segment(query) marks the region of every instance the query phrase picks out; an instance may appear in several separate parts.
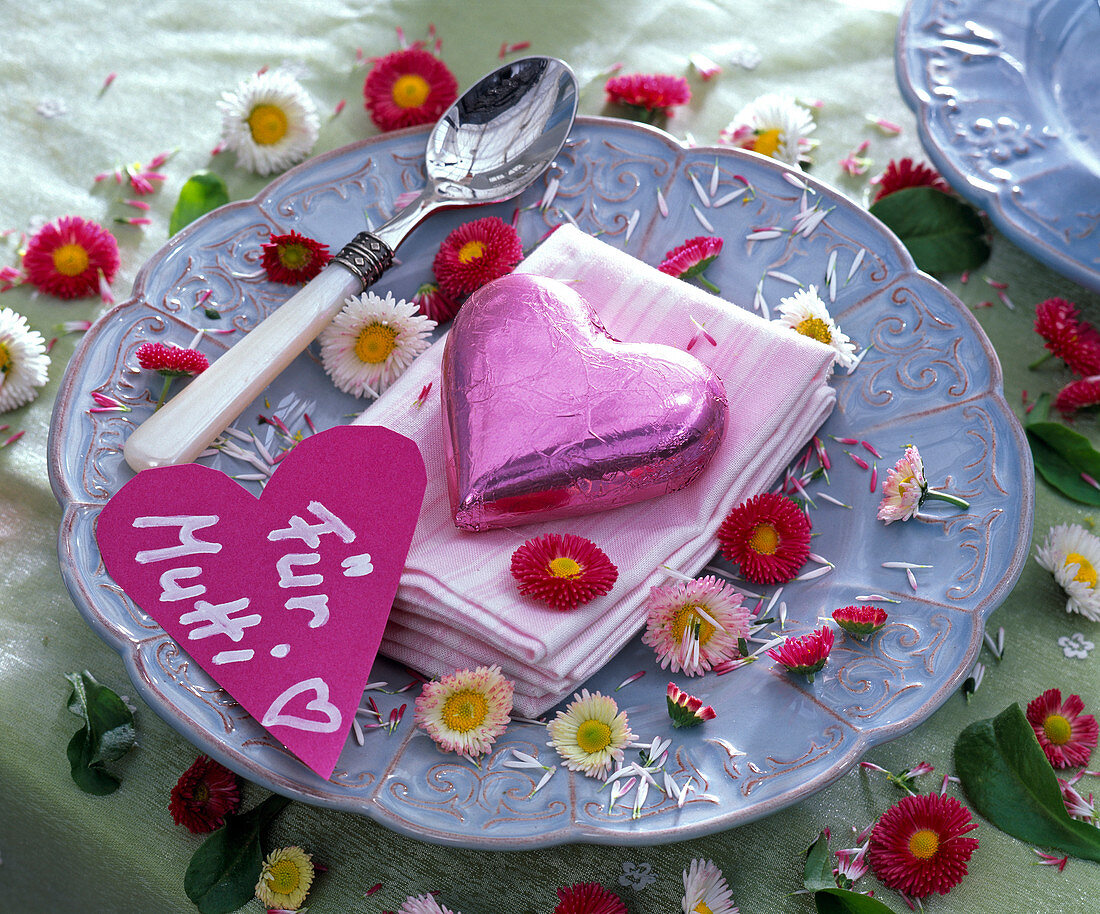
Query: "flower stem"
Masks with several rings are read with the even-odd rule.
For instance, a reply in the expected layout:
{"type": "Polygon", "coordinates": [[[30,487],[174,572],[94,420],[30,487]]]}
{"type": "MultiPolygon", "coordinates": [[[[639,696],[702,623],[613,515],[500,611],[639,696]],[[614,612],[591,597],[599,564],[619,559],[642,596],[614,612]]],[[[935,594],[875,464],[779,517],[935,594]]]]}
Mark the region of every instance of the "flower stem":
{"type": "Polygon", "coordinates": [[[1048,351],[1042,356],[1028,366],[1029,370],[1035,370],[1048,360],[1054,354],[1048,351]]]}
{"type": "Polygon", "coordinates": [[[168,392],[173,379],[172,375],[167,375],[164,379],[164,383],[158,400],[154,409],[154,412],[159,410],[164,404],[167,398],[168,392]]]}
{"type": "Polygon", "coordinates": [[[963,499],[935,489],[929,488],[926,493],[926,498],[939,500],[947,502],[957,507],[965,509],[970,507],[969,502],[963,499]]]}
{"type": "Polygon", "coordinates": [[[720,288],[710,281],[701,272],[694,278],[707,289],[716,295],[720,294],[720,288]]]}

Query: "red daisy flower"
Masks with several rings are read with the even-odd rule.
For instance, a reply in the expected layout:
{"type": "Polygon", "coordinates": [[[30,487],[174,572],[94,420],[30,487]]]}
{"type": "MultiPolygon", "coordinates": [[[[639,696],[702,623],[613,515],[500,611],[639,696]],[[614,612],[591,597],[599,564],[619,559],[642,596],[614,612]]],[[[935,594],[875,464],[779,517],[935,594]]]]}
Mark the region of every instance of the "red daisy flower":
{"type": "Polygon", "coordinates": [[[579,883],[558,889],[557,894],[560,900],[553,914],[627,914],[627,909],[623,901],[616,895],[597,883],[579,883]]]}
{"type": "Polygon", "coordinates": [[[459,303],[443,292],[436,283],[424,283],[419,288],[411,300],[420,308],[420,313],[439,324],[453,318],[459,309],[459,303]]]}
{"type": "Polygon", "coordinates": [[[891,160],[883,173],[873,181],[878,184],[878,190],[872,202],[876,202],[894,192],[911,187],[928,186],[949,193],[949,187],[942,177],[933,169],[921,163],[915,163],[907,157],[900,160],[891,160]]]}
{"type": "Polygon", "coordinates": [[[464,224],[453,230],[444,240],[433,261],[433,270],[442,293],[456,299],[463,298],[490,281],[510,273],[523,257],[522,243],[516,230],[498,217],[485,217],[464,224]]]}
{"type": "Polygon", "coordinates": [[[935,891],[943,895],[960,882],[967,871],[967,863],[979,843],[977,839],[961,837],[978,826],[971,818],[969,810],[953,797],[933,793],[928,795],[906,796],[885,812],[871,833],[868,857],[875,874],[885,885],[913,897],[923,897],[935,891]]]}
{"type": "Polygon", "coordinates": [[[23,260],[23,267],[28,281],[44,292],[66,300],[95,294],[112,281],[120,264],[117,241],[112,234],[93,221],[73,216],[66,216],[44,226],[29,240],[23,260]]]}
{"type": "Polygon", "coordinates": [[[1076,694],[1069,696],[1063,704],[1060,689],[1049,689],[1028,704],[1026,715],[1045,754],[1053,767],[1062,768],[1087,765],[1092,751],[1097,746],[1100,729],[1094,715],[1083,714],[1084,706],[1082,699],[1076,694]]]}
{"type": "Polygon", "coordinates": [[[677,687],[674,683],[670,682],[667,687],[666,698],[667,710],[675,728],[693,727],[702,723],[707,720],[715,719],[717,715],[712,706],[704,706],[701,699],[690,695],[677,687]]]}
{"type": "Polygon", "coordinates": [[[789,498],[775,493],[762,493],[746,501],[730,512],[716,532],[723,556],[739,565],[742,573],[749,581],[761,584],[781,583],[791,580],[808,559],[811,524],[805,513],[789,498]]]}
{"type": "Polygon", "coordinates": [[[183,825],[196,834],[210,832],[225,824],[225,816],[236,812],[240,804],[239,786],[235,773],[205,756],[199,756],[191,766],[185,771],[171,791],[169,805],[169,810],[176,825],[183,825]]]}
{"type": "Polygon", "coordinates": [[[686,104],[692,96],[686,78],[664,74],[631,74],[613,77],[606,82],[605,89],[609,102],[620,104],[647,112],[651,117],[670,116],[672,107],[686,104]]]}
{"type": "Polygon", "coordinates": [[[558,609],[572,609],[610,591],[618,576],[617,568],[603,551],[588,539],[571,534],[547,534],[525,542],[513,555],[511,561],[511,573],[519,583],[519,589],[522,594],[541,600],[558,609]]]}
{"type": "Polygon", "coordinates": [[[805,675],[811,683],[816,673],[824,667],[834,642],[833,630],[827,626],[822,627],[798,638],[789,637],[777,647],[767,651],[767,655],[780,664],[784,666],[792,673],[805,675]]]}
{"type": "Polygon", "coordinates": [[[715,294],[720,294],[720,289],[706,278],[703,273],[721,251],[724,242],[721,238],[712,236],[698,236],[688,240],[683,244],[666,253],[665,258],[657,268],[660,272],[686,280],[694,278],[715,294]]]}
{"type": "Polygon", "coordinates": [[[270,281],[291,285],[307,282],[315,277],[331,260],[328,246],[292,230],[289,234],[270,234],[268,243],[262,244],[262,264],[270,281]]]}
{"type": "Polygon", "coordinates": [[[1036,306],[1035,330],[1044,340],[1045,347],[1049,352],[1062,359],[1075,374],[1085,377],[1100,374],[1100,333],[1088,322],[1079,319],[1079,311],[1076,305],[1061,298],[1051,298],[1036,306]]]}
{"type": "Polygon", "coordinates": [[[365,105],[374,124],[383,131],[435,122],[457,98],[458,84],[453,74],[440,59],[417,44],[375,60],[364,82],[365,105]]]}
{"type": "Polygon", "coordinates": [[[135,353],[141,368],[156,371],[166,378],[197,375],[210,366],[207,357],[196,350],[172,346],[157,342],[146,342],[139,346],[135,353]]]}
{"type": "Polygon", "coordinates": [[[853,636],[862,640],[880,630],[885,624],[888,619],[888,614],[882,609],[878,607],[862,605],[851,605],[834,611],[831,616],[843,630],[853,636]]]}
{"type": "Polygon", "coordinates": [[[1062,388],[1056,396],[1053,405],[1064,414],[1068,416],[1081,409],[1094,406],[1100,403],[1100,382],[1087,378],[1074,381],[1062,388]]]}

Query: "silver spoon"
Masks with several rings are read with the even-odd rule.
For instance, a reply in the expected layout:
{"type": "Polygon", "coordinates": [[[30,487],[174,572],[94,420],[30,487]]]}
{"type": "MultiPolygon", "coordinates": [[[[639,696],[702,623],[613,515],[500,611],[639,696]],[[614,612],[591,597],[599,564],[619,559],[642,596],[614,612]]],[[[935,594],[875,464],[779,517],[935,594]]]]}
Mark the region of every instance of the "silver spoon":
{"type": "Polygon", "coordinates": [[[131,434],[123,450],[126,461],[135,470],[192,462],[333,319],[348,298],[374,283],[393,260],[394,250],[425,217],[439,209],[504,201],[520,193],[545,171],[562,147],[573,124],[577,106],[577,84],[570,67],[555,58],[533,57],[512,62],[485,76],[454,103],[429,133],[426,152],[427,184],[417,199],[374,232],[361,232],[338,253],[328,267],[258,325],[131,434]]]}

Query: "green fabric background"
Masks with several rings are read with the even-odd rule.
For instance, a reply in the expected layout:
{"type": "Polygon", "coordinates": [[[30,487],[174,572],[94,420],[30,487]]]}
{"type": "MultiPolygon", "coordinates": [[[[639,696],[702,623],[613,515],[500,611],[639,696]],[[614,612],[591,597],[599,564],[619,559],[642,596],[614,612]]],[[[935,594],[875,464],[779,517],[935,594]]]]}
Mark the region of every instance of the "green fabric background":
{"type": "MultiPolygon", "coordinates": [[[[863,200],[867,179],[843,176],[838,160],[863,139],[870,139],[875,174],[893,157],[922,155],[913,121],[895,85],[892,54],[901,1],[895,0],[688,0],[447,3],[443,0],[230,4],[215,2],[3,3],[4,40],[0,44],[0,229],[24,229],[72,213],[109,223],[132,212],[117,202],[115,184],[92,185],[93,174],[178,147],[145,229],[113,224],[123,258],[115,293],[124,300],[138,268],[166,239],[168,217],[183,180],[207,166],[225,176],[233,200],[255,195],[267,181],[235,169],[232,155],[208,158],[219,134],[218,94],[261,67],[296,62],[325,119],[342,98],[348,108],[323,126],[317,153],[374,133],[360,102],[364,69],[354,67],[356,47],[371,57],[393,50],[398,25],[415,40],[434,22],[443,41],[443,56],[463,86],[495,65],[501,43],[530,40],[532,52],[558,55],[573,64],[582,86],[581,112],[603,113],[602,71],[618,60],[631,71],[688,73],[687,54],[699,50],[728,65],[710,84],[690,73],[695,98],[669,122],[669,131],[709,143],[742,105],[764,91],[780,90],[821,101],[815,174],[863,200]],[[727,64],[739,43],[759,48],[761,63],[752,71],[727,64]],[[902,136],[886,139],[865,122],[869,112],[904,124],[902,136]],[[35,110],[47,98],[62,102],[68,113],[48,119],[35,110]],[[101,98],[99,88],[111,70],[118,79],[101,98]]],[[[60,579],[54,545],[60,513],[47,483],[46,446],[53,397],[78,337],[65,335],[54,348],[50,383],[35,403],[0,418],[27,435],[0,457],[0,909],[21,914],[73,910],[96,913],[192,911],[182,889],[183,872],[200,839],[173,825],[167,811],[167,793],[196,751],[142,704],[136,714],[140,746],[119,765],[123,787],[106,799],[83,795],[70,781],[64,749],[78,722],[65,708],[67,672],[85,667],[122,694],[133,693],[119,658],[81,621],[60,579]]],[[[396,910],[406,894],[439,889],[447,906],[465,914],[553,911],[557,886],[593,879],[620,893],[632,914],[679,911],[682,872],[694,855],[712,858],[725,871],[742,912],[810,912],[813,901],[799,895],[802,853],[825,824],[842,837],[872,821],[899,797],[895,788],[856,769],[812,798],[755,824],[685,843],[633,848],[574,846],[519,853],[470,852],[432,846],[398,836],[363,818],[295,803],[277,821],[267,845],[302,844],[326,865],[308,901],[313,913],[396,910]],[[618,884],[624,863],[650,864],[657,879],[641,891],[618,884]],[[363,892],[379,881],[383,888],[367,900],[363,892]]],[[[1081,694],[1092,711],[1100,711],[1100,649],[1083,661],[1064,657],[1056,639],[1080,630],[1099,643],[1100,627],[1063,612],[1063,597],[1050,576],[1030,561],[1013,593],[990,622],[1007,630],[1007,657],[990,665],[983,687],[968,704],[957,694],[915,731],[870,753],[868,759],[896,771],[927,758],[938,770],[919,785],[929,791],[950,768],[950,747],[963,726],[1054,686],[1081,694]]],[[[1061,367],[1025,368],[1043,351],[1031,327],[1035,303],[1055,294],[1078,302],[1090,320],[1100,322],[1100,301],[997,237],[991,261],[964,286],[954,276],[947,283],[969,306],[994,297],[983,276],[1007,282],[1016,308],[980,308],[975,312],[1002,359],[1007,400],[1019,409],[1022,392],[1055,391],[1067,378],[1061,367]]],[[[928,900],[929,912],[1094,911],[1100,867],[1073,860],[1063,873],[1037,866],[1031,848],[983,824],[969,877],[947,897],[928,900]]],[[[95,317],[104,310],[96,299],[66,303],[19,288],[0,297],[49,339],[61,320],[95,317]]],[[[1057,522],[1093,523],[1098,514],[1064,500],[1037,484],[1035,538],[1057,522]]],[[[0,241],[0,265],[16,262],[17,234],[0,241]]],[[[897,911],[906,910],[897,895],[878,886],[878,896],[897,911]]],[[[1094,418],[1077,425],[1094,435],[1094,418]]],[[[247,804],[263,795],[251,787],[247,804]]]]}

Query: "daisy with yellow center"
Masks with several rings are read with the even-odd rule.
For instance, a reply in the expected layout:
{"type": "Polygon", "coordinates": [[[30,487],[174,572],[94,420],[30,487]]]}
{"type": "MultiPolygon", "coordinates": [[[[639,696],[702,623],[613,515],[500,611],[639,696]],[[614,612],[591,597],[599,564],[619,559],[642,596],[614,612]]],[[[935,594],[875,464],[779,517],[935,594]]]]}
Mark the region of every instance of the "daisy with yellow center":
{"type": "Polygon", "coordinates": [[[834,352],[834,363],[848,369],[856,363],[855,347],[847,335],[843,333],[832,319],[815,286],[811,285],[806,289],[800,289],[792,296],[783,298],[780,303],[778,321],[800,334],[832,348],[834,352]]]}
{"type": "Polygon", "coordinates": [[[25,317],[6,307],[0,310],[0,413],[4,413],[31,401],[37,396],[38,390],[46,383],[50,361],[44,340],[39,332],[30,330],[25,317]]]}
{"type": "Polygon", "coordinates": [[[254,75],[241,82],[233,92],[224,92],[218,106],[222,114],[222,140],[226,148],[235,152],[239,166],[261,175],[282,171],[307,157],[311,152],[318,136],[320,123],[315,104],[309,95],[293,76],[281,69],[254,75]]]}
{"type": "Polygon", "coordinates": [[[1060,689],[1049,689],[1027,704],[1026,717],[1051,765],[1056,768],[1083,766],[1088,765],[1092,751],[1097,746],[1100,728],[1094,716],[1084,713],[1085,707],[1080,695],[1072,694],[1063,702],[1060,689]]]}
{"type": "Polygon", "coordinates": [[[687,870],[683,871],[684,895],[682,901],[682,914],[737,914],[738,910],[731,902],[732,892],[724,876],[712,861],[701,859],[694,859],[687,870]]]}
{"type": "Polygon", "coordinates": [[[616,701],[599,693],[590,693],[585,689],[563,710],[557,712],[556,718],[547,725],[550,743],[563,760],[562,764],[569,769],[602,780],[606,778],[614,762],[622,760],[625,748],[634,740],[625,712],[619,712],[616,701]]]}
{"type": "Polygon", "coordinates": [[[452,73],[438,57],[418,44],[396,51],[374,61],[364,83],[364,102],[373,122],[380,130],[385,131],[435,122],[457,97],[458,84],[452,73]]]}
{"type": "Polygon", "coordinates": [[[496,738],[506,730],[512,708],[513,684],[504,678],[497,666],[457,671],[440,680],[426,683],[415,703],[415,721],[443,751],[452,751],[464,757],[473,759],[489,751],[496,738]]]}
{"type": "Polygon", "coordinates": [[[1038,547],[1036,561],[1051,573],[1067,595],[1066,612],[1076,612],[1095,622],[1100,621],[1100,591],[1097,586],[1100,567],[1100,540],[1076,523],[1051,528],[1042,546],[1038,547]]]}
{"type": "Polygon", "coordinates": [[[739,111],[729,125],[720,132],[719,139],[721,143],[751,150],[776,159],[794,167],[809,161],[814,144],[808,137],[816,128],[812,113],[789,96],[775,93],[768,93],[757,98],[739,111]]]}
{"type": "Polygon", "coordinates": [[[376,397],[405,371],[414,358],[430,346],[429,335],[437,323],[420,314],[417,304],[395,299],[390,292],[384,300],[370,290],[346,301],[344,308],[320,337],[321,353],[324,368],[339,389],[356,396],[368,395],[376,397]]]}
{"type": "Polygon", "coordinates": [[[309,854],[299,847],[293,846],[272,851],[265,860],[254,892],[267,908],[294,911],[299,909],[305,900],[314,877],[314,868],[309,854]]]}
{"type": "Polygon", "coordinates": [[[687,676],[702,675],[717,664],[739,657],[738,642],[749,635],[749,613],[739,592],[711,575],[701,579],[653,587],[647,600],[647,626],[642,641],[655,650],[662,669],[671,666],[672,673],[683,671],[687,676]]]}

